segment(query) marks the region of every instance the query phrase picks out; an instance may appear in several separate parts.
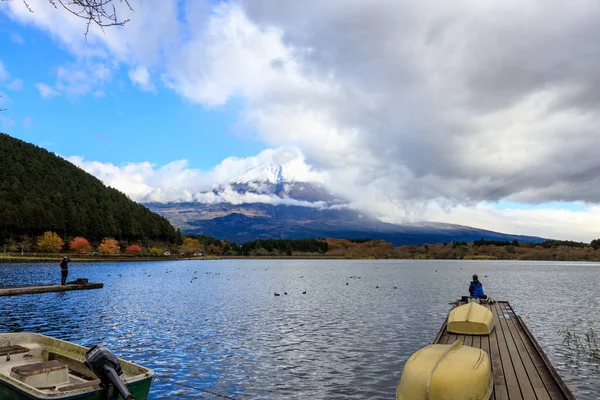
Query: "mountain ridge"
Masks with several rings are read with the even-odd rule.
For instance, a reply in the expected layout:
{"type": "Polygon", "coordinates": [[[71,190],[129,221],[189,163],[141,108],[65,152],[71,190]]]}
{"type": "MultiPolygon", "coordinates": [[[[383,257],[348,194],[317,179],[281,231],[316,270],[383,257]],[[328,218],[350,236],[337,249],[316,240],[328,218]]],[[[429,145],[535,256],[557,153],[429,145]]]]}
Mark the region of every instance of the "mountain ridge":
{"type": "Polygon", "coordinates": [[[480,239],[540,243],[546,239],[534,236],[508,234],[461,225],[425,221],[403,224],[390,224],[362,214],[354,210],[325,208],[321,209],[288,205],[276,205],[255,203],[234,205],[225,203],[209,205],[191,202],[192,203],[147,203],[149,208],[169,219],[185,233],[206,235],[238,243],[260,239],[273,239],[328,238],[346,239],[367,238],[385,240],[397,245],[416,245],[426,243],[461,241],[471,241],[480,239]]]}
{"type": "Polygon", "coordinates": [[[105,186],[100,180],[64,159],[42,148],[12,137],[6,134],[0,133],[0,169],[2,173],[0,180],[0,240],[17,235],[39,235],[46,231],[54,231],[64,237],[83,236],[89,239],[100,239],[104,237],[113,237],[119,239],[140,239],[145,238],[165,240],[174,240],[175,230],[168,220],[152,212],[146,207],[131,200],[124,194],[113,188],[105,186]]]}
{"type": "Polygon", "coordinates": [[[358,211],[351,208],[348,201],[329,192],[326,186],[316,179],[307,179],[310,168],[301,163],[294,168],[272,162],[264,162],[231,180],[224,186],[215,187],[211,193],[218,201],[207,202],[147,203],[148,207],[166,217],[185,233],[206,235],[239,243],[259,239],[279,239],[320,238],[327,237],[341,239],[367,238],[387,240],[396,245],[478,240],[482,238],[489,240],[517,240],[537,243],[545,240],[539,237],[503,233],[461,225],[424,221],[400,224],[385,223],[379,220],[368,210],[358,211]],[[232,196],[237,196],[235,204],[231,202],[232,196]]]}

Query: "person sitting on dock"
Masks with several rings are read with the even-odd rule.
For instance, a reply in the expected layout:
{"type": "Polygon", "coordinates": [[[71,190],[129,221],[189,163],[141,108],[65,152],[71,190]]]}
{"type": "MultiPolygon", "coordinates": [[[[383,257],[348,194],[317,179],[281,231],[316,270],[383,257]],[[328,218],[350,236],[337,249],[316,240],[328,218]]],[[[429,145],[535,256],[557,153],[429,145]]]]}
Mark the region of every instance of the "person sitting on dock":
{"type": "Polygon", "coordinates": [[[474,273],[473,278],[473,279],[470,283],[469,290],[470,296],[485,299],[488,297],[484,294],[482,283],[478,280],[478,275],[474,273]]]}
{"type": "Polygon", "coordinates": [[[61,285],[66,285],[66,282],[68,274],[68,264],[71,260],[67,257],[65,256],[60,263],[62,277],[61,275],[61,285]]]}

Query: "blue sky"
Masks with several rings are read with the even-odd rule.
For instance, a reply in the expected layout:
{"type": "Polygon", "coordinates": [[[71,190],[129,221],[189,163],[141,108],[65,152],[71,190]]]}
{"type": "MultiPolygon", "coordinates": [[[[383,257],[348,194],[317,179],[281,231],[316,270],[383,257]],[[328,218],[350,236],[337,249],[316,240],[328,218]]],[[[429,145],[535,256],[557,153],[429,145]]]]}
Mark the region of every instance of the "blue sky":
{"type": "Polygon", "coordinates": [[[224,105],[209,107],[196,104],[159,85],[154,92],[145,92],[135,87],[129,78],[126,65],[116,69],[109,80],[93,87],[91,93],[57,96],[44,99],[34,84],[39,83],[53,84],[57,78],[57,68],[78,62],[76,57],[45,33],[33,28],[28,28],[12,21],[4,14],[0,12],[0,23],[3,33],[0,37],[0,59],[10,76],[0,83],[5,108],[3,130],[15,137],[36,144],[63,155],[80,155],[87,159],[116,164],[147,161],[162,165],[178,159],[187,159],[191,168],[210,169],[229,156],[247,157],[255,155],[266,147],[263,143],[236,127],[237,116],[242,108],[242,99],[232,99],[224,105]],[[21,88],[12,91],[9,87],[17,79],[22,80],[21,88]]]}
{"type": "Polygon", "coordinates": [[[0,102],[8,110],[0,113],[0,131],[52,150],[138,201],[174,201],[190,199],[213,184],[221,184],[266,161],[293,163],[301,174],[311,170],[326,178],[328,189],[348,199],[355,208],[374,211],[387,222],[429,220],[469,225],[498,231],[588,241],[600,235],[600,131],[600,113],[596,103],[600,52],[592,40],[599,31],[600,10],[583,3],[574,8],[556,0],[548,7],[534,0],[508,0],[501,2],[427,0],[421,3],[407,0],[340,0],[335,6],[320,0],[291,1],[131,0],[135,13],[115,1],[120,16],[132,19],[125,26],[101,31],[93,26],[85,41],[83,21],[51,6],[47,0],[31,0],[32,13],[19,0],[0,3],[0,102]]]}

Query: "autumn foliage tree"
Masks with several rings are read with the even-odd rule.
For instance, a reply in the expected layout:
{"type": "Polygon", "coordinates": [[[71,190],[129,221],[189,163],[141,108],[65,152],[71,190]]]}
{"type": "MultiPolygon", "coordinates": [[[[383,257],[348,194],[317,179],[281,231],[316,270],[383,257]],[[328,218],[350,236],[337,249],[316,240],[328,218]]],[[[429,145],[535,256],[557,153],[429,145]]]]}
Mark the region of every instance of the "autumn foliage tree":
{"type": "Polygon", "coordinates": [[[116,254],[120,252],[120,247],[115,239],[106,237],[98,247],[98,251],[104,254],[112,255],[116,254]]]}
{"type": "Polygon", "coordinates": [[[83,253],[89,251],[91,247],[88,240],[82,237],[75,237],[70,243],[70,249],[79,253],[83,253]]]}
{"type": "Polygon", "coordinates": [[[140,253],[142,249],[139,245],[134,244],[129,246],[125,249],[125,253],[127,254],[134,255],[140,253]]]}
{"type": "Polygon", "coordinates": [[[57,252],[63,247],[64,243],[61,237],[55,232],[47,231],[42,236],[37,243],[38,248],[43,252],[57,252]]]}
{"type": "Polygon", "coordinates": [[[207,253],[211,255],[221,255],[221,248],[214,245],[215,244],[210,244],[207,249],[207,253]]]}
{"type": "Polygon", "coordinates": [[[195,239],[187,237],[183,239],[183,243],[180,247],[180,250],[187,255],[194,254],[192,253],[197,252],[201,250],[201,245],[199,241],[195,239]]]}
{"type": "Polygon", "coordinates": [[[163,255],[164,251],[164,250],[159,248],[153,247],[148,250],[151,256],[158,257],[163,255]]]}

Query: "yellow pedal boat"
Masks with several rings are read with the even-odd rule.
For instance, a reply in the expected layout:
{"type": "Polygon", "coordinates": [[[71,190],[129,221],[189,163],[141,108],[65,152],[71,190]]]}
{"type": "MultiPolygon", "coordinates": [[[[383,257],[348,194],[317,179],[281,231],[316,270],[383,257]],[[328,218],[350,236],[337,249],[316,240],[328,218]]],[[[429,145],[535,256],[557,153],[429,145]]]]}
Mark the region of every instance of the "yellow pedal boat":
{"type": "Polygon", "coordinates": [[[418,351],[411,356],[405,365],[400,382],[397,388],[396,400],[455,400],[459,399],[480,400],[488,400],[493,390],[493,378],[490,360],[487,353],[480,349],[464,346],[460,341],[456,341],[453,345],[432,344],[418,351]]]}
{"type": "Polygon", "coordinates": [[[474,302],[462,305],[455,308],[449,313],[447,327],[448,332],[459,334],[478,335],[488,335],[494,327],[494,321],[492,313],[489,309],[474,302]]]}

